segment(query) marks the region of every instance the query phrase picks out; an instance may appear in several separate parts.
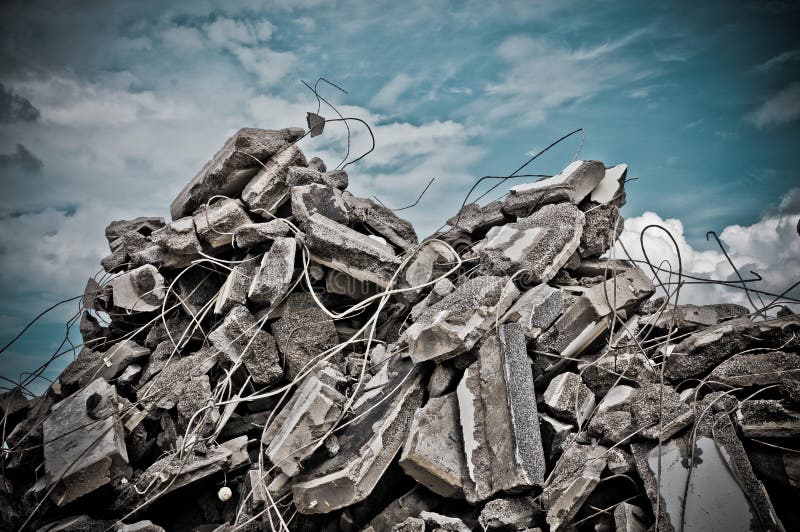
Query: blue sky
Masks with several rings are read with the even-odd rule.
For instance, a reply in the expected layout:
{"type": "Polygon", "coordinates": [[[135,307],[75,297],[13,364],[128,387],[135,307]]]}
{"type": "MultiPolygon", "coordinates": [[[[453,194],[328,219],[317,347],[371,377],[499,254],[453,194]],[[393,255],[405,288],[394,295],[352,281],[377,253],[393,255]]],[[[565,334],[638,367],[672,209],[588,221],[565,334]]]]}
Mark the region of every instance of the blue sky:
{"type": "MultiPolygon", "coordinates": [[[[348,171],[353,192],[378,196],[392,207],[411,203],[432,176],[438,179],[418,207],[404,212],[424,236],[453,214],[476,177],[513,171],[528,155],[567,132],[583,126],[587,133],[580,157],[630,165],[629,176],[626,237],[631,242],[644,224],[658,220],[676,232],[692,272],[725,277],[732,275],[717,250],[704,240],[706,230],[720,231],[732,256],[766,276],[765,287],[782,290],[800,269],[800,240],[791,228],[800,211],[800,176],[794,155],[800,140],[800,13],[797,2],[499,2],[325,2],[321,1],[135,2],[80,1],[61,7],[57,2],[5,1],[0,18],[0,171],[4,193],[0,199],[0,339],[8,339],[28,319],[55,300],[79,293],[106,251],[103,229],[110,220],[145,215],[167,215],[170,200],[233,131],[244,126],[275,128],[304,124],[305,112],[316,108],[313,96],[299,81],[325,76],[348,90],[348,95],[326,87],[322,92],[347,115],[361,117],[374,126],[378,149],[348,171]]],[[[12,375],[40,360],[60,339],[67,310],[54,313],[9,352],[0,355],[0,375],[12,375]]],[[[304,151],[334,164],[343,156],[343,128],[330,124],[323,136],[303,142],[304,151]]],[[[570,161],[579,144],[574,137],[540,159],[530,171],[555,174],[570,161]]],[[[367,138],[356,131],[353,150],[364,149],[367,138]]],[[[700,299],[719,294],[710,288],[693,296],[700,299]]]]}

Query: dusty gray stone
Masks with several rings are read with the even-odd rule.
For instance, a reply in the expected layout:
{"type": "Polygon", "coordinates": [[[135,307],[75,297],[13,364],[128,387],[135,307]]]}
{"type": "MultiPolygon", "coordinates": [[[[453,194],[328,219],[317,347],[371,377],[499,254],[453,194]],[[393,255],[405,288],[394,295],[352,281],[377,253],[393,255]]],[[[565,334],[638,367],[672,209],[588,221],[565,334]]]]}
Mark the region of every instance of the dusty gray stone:
{"type": "Polygon", "coordinates": [[[110,245],[122,236],[130,231],[135,231],[143,236],[148,237],[154,231],[159,229],[165,225],[165,220],[161,217],[138,217],[131,220],[116,220],[111,222],[105,229],[105,236],[110,245]]]}
{"type": "Polygon", "coordinates": [[[434,530],[446,532],[470,532],[470,528],[459,518],[447,516],[429,511],[424,511],[420,513],[420,518],[430,527],[434,530]]]}
{"type": "Polygon", "coordinates": [[[292,486],[293,500],[299,512],[307,514],[325,513],[359,502],[369,495],[403,444],[413,412],[419,407],[422,398],[421,377],[417,369],[405,360],[399,360],[390,369],[387,365],[382,377],[372,377],[385,385],[376,388],[368,382],[363,389],[372,391],[363,394],[353,405],[354,415],[365,412],[364,416],[337,434],[342,449],[336,456],[328,458],[298,478],[292,486]],[[366,413],[373,405],[377,406],[366,413]],[[379,402],[385,396],[386,400],[379,402]]]}
{"type": "Polygon", "coordinates": [[[400,523],[412,517],[417,516],[423,511],[429,510],[433,509],[435,503],[430,496],[429,492],[420,486],[417,486],[410,491],[392,502],[370,521],[370,523],[364,528],[363,532],[378,532],[389,529],[395,524],[400,523]]]}
{"type": "Polygon", "coordinates": [[[334,323],[313,301],[303,307],[296,301],[301,298],[296,294],[291,294],[287,300],[289,308],[283,310],[281,318],[272,325],[272,329],[278,348],[284,359],[287,377],[293,380],[303,369],[308,370],[317,356],[336,345],[339,341],[334,323]]]}
{"type": "Polygon", "coordinates": [[[145,265],[113,278],[109,283],[112,288],[114,306],[134,312],[149,312],[160,309],[166,293],[163,277],[153,265],[145,265]]]}
{"type": "Polygon", "coordinates": [[[467,204],[460,210],[458,214],[447,220],[447,224],[470,233],[496,225],[500,225],[506,221],[505,215],[502,211],[502,203],[498,200],[481,207],[474,203],[467,204]]]}
{"type": "Polygon", "coordinates": [[[402,250],[406,250],[419,241],[411,223],[399,217],[391,210],[369,199],[363,198],[357,198],[346,192],[343,197],[349,208],[351,219],[367,226],[374,232],[402,250]]]}
{"type": "Polygon", "coordinates": [[[236,247],[245,249],[255,247],[269,242],[279,237],[283,237],[289,235],[290,231],[289,225],[281,219],[276,219],[268,222],[260,223],[250,223],[242,225],[236,228],[234,234],[234,240],[236,247]]]}
{"type": "Polygon", "coordinates": [[[322,173],[326,172],[327,168],[324,162],[321,158],[315,156],[311,158],[308,162],[307,167],[318,172],[322,172],[322,173]]]}
{"type": "Polygon", "coordinates": [[[296,166],[289,168],[286,178],[286,184],[290,187],[310,185],[314,184],[332,187],[344,191],[348,185],[348,174],[343,170],[336,170],[326,173],[324,169],[314,168],[309,163],[309,167],[296,166]]]}
{"type": "Polygon", "coordinates": [[[693,305],[686,304],[675,307],[668,307],[654,314],[642,317],[642,325],[652,327],[655,335],[666,335],[671,327],[673,328],[673,337],[682,334],[719,324],[732,319],[749,316],[749,310],[745,307],[733,304],[693,305]]]}
{"type": "Polygon", "coordinates": [[[619,164],[605,169],[603,178],[588,197],[591,202],[606,205],[613,205],[620,208],[625,204],[626,198],[624,186],[627,175],[627,164],[619,164]]]}
{"type": "Polygon", "coordinates": [[[738,387],[746,388],[767,386],[778,383],[786,379],[800,381],[800,354],[777,351],[760,352],[736,354],[719,364],[709,375],[708,382],[713,385],[719,384],[733,388],[738,387]]]}
{"type": "Polygon", "coordinates": [[[639,507],[626,502],[621,502],[614,510],[614,521],[617,532],[645,532],[649,529],[646,524],[647,520],[644,511],[639,507]]]}
{"type": "Polygon", "coordinates": [[[585,218],[585,223],[578,249],[580,257],[592,257],[601,255],[610,249],[622,233],[624,226],[624,221],[615,205],[593,205],[584,210],[585,218]]]}
{"type": "Polygon", "coordinates": [[[447,362],[436,365],[428,381],[428,393],[430,398],[440,397],[446,393],[457,383],[459,375],[455,367],[447,362]]]}
{"type": "Polygon", "coordinates": [[[255,277],[259,263],[256,256],[248,254],[240,263],[234,265],[232,269],[221,288],[215,304],[214,311],[215,315],[221,315],[226,314],[233,308],[238,305],[245,305],[247,302],[247,293],[252,282],[255,277]]]}
{"type": "Polygon", "coordinates": [[[313,184],[312,185],[294,186],[290,188],[292,214],[301,224],[305,223],[309,216],[316,212],[338,223],[347,225],[350,221],[348,210],[341,193],[338,189],[323,185],[313,184]]]}
{"type": "Polygon", "coordinates": [[[173,221],[162,228],[152,233],[150,240],[157,245],[160,253],[158,262],[162,268],[182,268],[190,265],[192,261],[201,258],[200,254],[202,250],[195,228],[194,221],[190,215],[173,221]]]}
{"type": "Polygon", "coordinates": [[[323,442],[317,442],[336,422],[341,414],[345,398],[334,386],[335,382],[344,381],[344,376],[329,366],[306,378],[279,413],[265,429],[262,436],[266,457],[286,475],[292,477],[297,475],[302,469],[301,462],[311,454],[323,442]]]}
{"type": "Polygon", "coordinates": [[[414,517],[409,517],[403,521],[392,526],[390,530],[392,532],[425,532],[426,527],[425,523],[422,519],[414,517]]]}
{"type": "Polygon", "coordinates": [[[297,243],[294,238],[280,237],[275,239],[270,249],[264,254],[259,268],[256,272],[248,290],[247,298],[254,303],[271,307],[275,306],[278,301],[283,298],[291,287],[292,279],[294,271],[297,243]]]}
{"type": "Polygon", "coordinates": [[[513,498],[501,498],[490,501],[484,507],[480,514],[479,523],[483,530],[525,530],[533,523],[533,519],[535,507],[535,500],[531,497],[515,497],[513,498]]]}
{"type": "Polygon", "coordinates": [[[186,431],[190,422],[194,423],[193,428],[198,429],[200,436],[206,436],[210,435],[220,418],[219,409],[214,406],[210,381],[207,375],[200,375],[188,381],[183,390],[177,404],[178,428],[182,433],[186,431]],[[198,410],[206,408],[202,414],[193,418],[198,410]]]}
{"type": "Polygon", "coordinates": [[[172,203],[170,210],[173,220],[191,214],[214,195],[222,195],[232,197],[239,195],[251,178],[257,174],[262,167],[259,162],[266,164],[273,155],[286,148],[289,143],[299,138],[290,128],[277,131],[252,128],[242,128],[230,138],[208,163],[199,171],[178,195],[172,203]]]}
{"type": "Polygon", "coordinates": [[[306,226],[305,242],[310,250],[315,261],[323,265],[345,273],[359,280],[371,282],[385,288],[402,262],[395,254],[391,247],[341,224],[335,222],[317,213],[309,217],[306,226]]]}
{"type": "Polygon", "coordinates": [[[263,385],[273,384],[281,380],[283,374],[274,339],[270,334],[260,329],[256,320],[244,306],[234,306],[226,316],[221,324],[208,335],[209,340],[216,350],[224,354],[234,363],[241,362],[247,370],[256,384],[263,385]]]}
{"type": "Polygon", "coordinates": [[[742,401],[735,413],[735,420],[744,436],[750,438],[800,438],[800,412],[793,411],[785,407],[780,400],[760,399],[751,399],[746,401],[742,401]]]}
{"type": "Polygon", "coordinates": [[[478,360],[467,368],[457,390],[460,418],[469,478],[465,483],[465,493],[469,502],[485,500],[500,491],[513,491],[539,485],[544,481],[545,464],[533,385],[521,327],[515,323],[500,326],[499,335],[488,335],[480,349],[478,360]]]}
{"type": "Polygon", "coordinates": [[[593,393],[582,381],[578,373],[566,372],[559,375],[551,381],[543,395],[544,402],[555,416],[580,426],[584,424],[595,405],[595,398],[593,393]]]}
{"type": "Polygon", "coordinates": [[[406,331],[406,335],[409,341],[409,355],[417,363],[427,360],[442,361],[470,350],[507,310],[519,295],[518,289],[506,278],[490,276],[480,276],[468,280],[438,302],[426,309],[406,331]]]}
{"type": "Polygon", "coordinates": [[[195,267],[184,272],[177,282],[177,291],[180,297],[182,306],[188,315],[202,320],[201,314],[209,310],[208,304],[217,294],[221,287],[219,276],[214,272],[201,267],[195,267]]]}
{"type": "Polygon", "coordinates": [[[503,209],[507,213],[519,216],[526,216],[543,205],[564,202],[568,202],[577,205],[599,185],[605,176],[605,169],[602,163],[595,161],[574,161],[558,174],[552,177],[531,183],[522,184],[512,187],[504,202],[503,209]]]}
{"type": "Polygon", "coordinates": [[[115,388],[102,379],[97,379],[78,392],[55,405],[43,425],[45,470],[47,487],[53,490],[49,497],[60,507],[104,485],[130,474],[123,430],[119,417],[119,400],[115,388]]]}
{"type": "Polygon", "coordinates": [[[250,218],[244,210],[241,201],[225,198],[211,203],[208,207],[204,206],[194,214],[193,219],[198,237],[205,242],[214,250],[219,250],[232,246],[234,235],[237,228],[252,222],[250,218]]]}
{"type": "Polygon", "coordinates": [[[557,319],[563,310],[564,304],[562,291],[544,284],[540,284],[524,292],[503,317],[501,322],[518,322],[523,328],[526,338],[535,339],[557,319]]]}
{"type": "Polygon", "coordinates": [[[481,259],[480,269],[487,273],[509,275],[521,270],[525,270],[525,280],[531,283],[538,282],[545,283],[551,280],[561,268],[565,266],[578,247],[584,227],[585,216],[576,206],[569,203],[560,203],[546,206],[529,216],[512,223],[491,228],[485,238],[475,245],[474,250],[481,259]]]}
{"type": "Polygon", "coordinates": [[[661,437],[662,441],[666,440],[689,425],[694,419],[694,413],[691,407],[681,399],[675,390],[667,385],[652,384],[645,384],[638,388],[632,398],[630,407],[634,425],[639,429],[644,429],[639,432],[639,436],[650,439],[659,439],[659,425],[662,425],[661,437]]]}
{"type": "Polygon", "coordinates": [[[655,363],[639,352],[625,352],[607,351],[596,358],[584,360],[578,363],[578,368],[585,383],[596,395],[604,396],[618,380],[622,384],[629,384],[636,383],[640,384],[657,382],[658,378],[655,363]]]}
{"type": "Polygon", "coordinates": [[[180,357],[167,348],[166,352],[167,356],[157,373],[152,371],[142,377],[137,393],[137,400],[148,409],[156,407],[166,410],[173,408],[178,402],[185,386],[193,379],[204,375],[217,363],[217,357],[213,350],[207,348],[185,357],[180,357]]]}
{"type": "Polygon", "coordinates": [[[463,498],[463,479],[466,475],[466,465],[461,438],[461,431],[459,423],[458,402],[455,392],[441,397],[429,399],[428,403],[416,411],[411,422],[408,437],[405,441],[399,463],[407,474],[432,491],[444,497],[463,498]]]}
{"type": "Polygon", "coordinates": [[[241,195],[242,200],[250,211],[268,218],[288,199],[289,188],[285,182],[289,167],[296,165],[305,165],[305,159],[301,151],[296,146],[292,145],[278,153],[265,162],[265,166],[258,173],[244,188],[241,195]]]}
{"type": "Polygon", "coordinates": [[[599,404],[587,427],[588,432],[612,443],[623,443],[636,436],[636,430],[633,424],[633,419],[630,406],[636,390],[626,385],[617,385],[610,390],[599,404]]]}

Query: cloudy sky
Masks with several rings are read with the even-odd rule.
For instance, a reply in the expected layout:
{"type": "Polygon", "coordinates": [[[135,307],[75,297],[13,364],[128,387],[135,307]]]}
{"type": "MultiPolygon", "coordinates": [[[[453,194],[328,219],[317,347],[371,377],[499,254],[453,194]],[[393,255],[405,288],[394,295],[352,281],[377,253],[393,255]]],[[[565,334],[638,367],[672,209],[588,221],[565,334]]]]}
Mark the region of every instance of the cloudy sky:
{"type": "MultiPolygon", "coordinates": [[[[3,344],[29,319],[56,300],[78,294],[107,251],[102,231],[109,221],[141,215],[167,215],[171,199],[234,130],[244,126],[271,128],[304,125],[305,112],[316,108],[315,100],[299,81],[326,77],[347,89],[348,95],[326,86],[320,90],[346,114],[372,123],[377,142],[375,153],[348,169],[354,193],[378,196],[391,207],[411,203],[431,177],[438,178],[419,206],[405,212],[424,236],[453,213],[476,177],[509,173],[531,154],[566,132],[582,127],[587,132],[580,157],[630,165],[625,241],[632,251],[641,229],[652,222],[667,226],[680,244],[684,270],[715,278],[730,278],[732,271],[706,231],[717,231],[737,265],[764,276],[763,289],[781,290],[796,280],[800,266],[800,239],[795,231],[800,211],[800,173],[795,155],[800,142],[800,15],[797,2],[700,2],[654,3],[598,1],[445,2],[317,1],[313,0],[148,2],[6,0],[0,8],[0,212],[0,336],[3,344]]],[[[48,316],[21,341],[0,355],[0,375],[15,376],[48,355],[59,342],[67,309],[48,316]]],[[[303,150],[334,165],[343,157],[344,129],[332,123],[321,137],[304,141],[303,150]]],[[[556,173],[571,160],[579,144],[577,135],[537,161],[532,173],[556,173]]],[[[743,301],[741,292],[721,293],[717,287],[693,286],[686,302],[716,297],[743,301]]],[[[650,233],[651,256],[675,258],[663,235],[650,233]]],[[[367,147],[364,133],[355,131],[354,153],[367,147]]]]}

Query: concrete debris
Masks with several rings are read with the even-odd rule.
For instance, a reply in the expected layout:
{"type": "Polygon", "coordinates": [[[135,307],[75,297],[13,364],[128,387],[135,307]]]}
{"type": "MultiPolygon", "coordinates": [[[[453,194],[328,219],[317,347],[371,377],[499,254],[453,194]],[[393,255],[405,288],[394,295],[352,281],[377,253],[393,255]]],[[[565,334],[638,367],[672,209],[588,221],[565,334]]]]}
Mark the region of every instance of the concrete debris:
{"type": "Polygon", "coordinates": [[[489,335],[481,346],[478,360],[467,368],[457,390],[460,417],[468,475],[465,490],[467,501],[485,500],[500,491],[513,491],[539,485],[544,481],[545,463],[533,386],[521,326],[514,324],[500,326],[499,335],[489,335]]]}
{"type": "MultiPolygon", "coordinates": [[[[322,133],[325,118],[310,112],[307,129],[240,129],[181,191],[171,206],[172,221],[151,216],[111,222],[105,232],[110,253],[100,263],[109,275],[89,279],[75,320],[84,342],[41,396],[33,396],[29,375],[0,395],[0,432],[4,433],[0,495],[0,530],[46,530],[194,530],[491,531],[793,530],[800,527],[795,505],[800,489],[800,319],[788,303],[760,313],[732,303],[678,304],[655,295],[650,266],[605,257],[621,233],[627,166],[577,160],[556,176],[514,187],[502,201],[467,205],[421,245],[412,225],[380,202],[349,193],[349,175],[301,152],[296,141],[322,133]]],[[[30,373],[47,376],[54,366],[30,373]]]]}
{"type": "Polygon", "coordinates": [[[506,213],[518,216],[527,216],[543,205],[556,203],[567,202],[577,205],[600,184],[605,176],[605,169],[602,163],[595,161],[574,161],[559,174],[536,182],[523,184],[512,187],[504,202],[503,209],[506,213]]]}

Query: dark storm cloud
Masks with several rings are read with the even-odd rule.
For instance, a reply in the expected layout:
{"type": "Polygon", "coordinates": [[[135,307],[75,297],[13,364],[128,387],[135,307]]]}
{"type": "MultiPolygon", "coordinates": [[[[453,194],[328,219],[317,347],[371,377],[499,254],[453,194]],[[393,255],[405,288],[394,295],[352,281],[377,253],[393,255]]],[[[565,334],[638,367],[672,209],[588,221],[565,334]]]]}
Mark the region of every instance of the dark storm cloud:
{"type": "Polygon", "coordinates": [[[32,173],[41,174],[43,167],[43,162],[35,155],[31,152],[22,144],[17,144],[15,152],[8,154],[0,154],[0,172],[5,172],[12,169],[20,170],[32,173]]]}
{"type": "Polygon", "coordinates": [[[32,122],[38,120],[40,116],[39,110],[29,101],[21,95],[15,93],[0,82],[0,123],[27,122],[32,122]]]}

